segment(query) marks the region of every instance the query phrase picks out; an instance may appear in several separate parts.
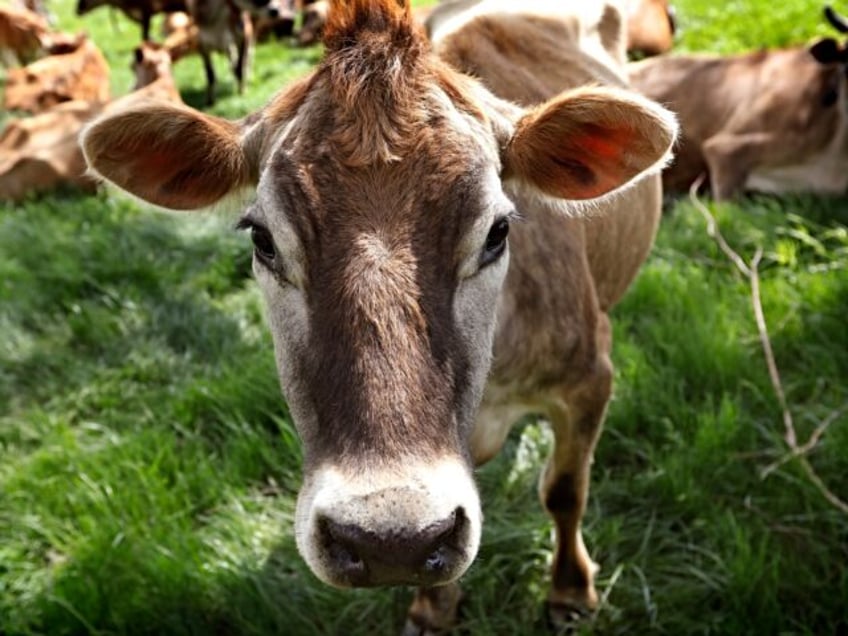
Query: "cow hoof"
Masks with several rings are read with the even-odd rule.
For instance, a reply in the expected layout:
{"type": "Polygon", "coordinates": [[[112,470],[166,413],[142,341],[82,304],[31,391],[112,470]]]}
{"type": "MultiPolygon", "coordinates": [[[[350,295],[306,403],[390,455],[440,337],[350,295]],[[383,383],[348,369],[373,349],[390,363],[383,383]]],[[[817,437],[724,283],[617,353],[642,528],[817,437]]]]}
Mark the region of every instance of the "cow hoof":
{"type": "Polygon", "coordinates": [[[549,630],[554,633],[560,635],[568,635],[576,633],[578,629],[591,615],[592,611],[584,606],[568,603],[547,601],[545,605],[546,620],[549,630]]]}
{"type": "Polygon", "coordinates": [[[438,636],[446,633],[443,630],[435,629],[417,624],[416,622],[409,618],[408,618],[401,634],[401,636],[438,636]]]}

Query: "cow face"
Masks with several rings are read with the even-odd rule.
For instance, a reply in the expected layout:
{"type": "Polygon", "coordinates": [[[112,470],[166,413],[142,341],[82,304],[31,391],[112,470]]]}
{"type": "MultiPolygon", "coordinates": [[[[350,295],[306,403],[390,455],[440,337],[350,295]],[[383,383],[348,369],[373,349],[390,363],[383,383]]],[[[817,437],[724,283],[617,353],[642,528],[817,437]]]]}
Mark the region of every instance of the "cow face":
{"type": "Polygon", "coordinates": [[[525,112],[494,97],[474,81],[445,67],[429,52],[425,38],[396,0],[334,4],[325,32],[326,58],[313,75],[283,93],[262,112],[235,124],[180,107],[146,106],[108,115],[87,128],[81,140],[90,166],[113,183],[157,205],[184,210],[207,206],[246,186],[257,193],[238,224],[250,231],[254,246],[253,269],[266,301],[281,384],[304,447],[304,482],[298,499],[295,530],[298,548],[315,574],[331,585],[442,584],[461,576],[477,553],[482,517],[467,443],[489,367],[500,292],[509,263],[508,234],[518,192],[550,201],[599,197],[664,161],[676,129],[669,113],[644,99],[615,89],[582,89],[525,112]]]}
{"type": "Polygon", "coordinates": [[[824,107],[832,106],[839,102],[840,95],[845,91],[846,77],[848,70],[848,48],[841,45],[831,38],[827,38],[818,41],[811,46],[809,51],[812,56],[822,67],[819,72],[820,80],[819,91],[821,95],[820,104],[824,107]]]}

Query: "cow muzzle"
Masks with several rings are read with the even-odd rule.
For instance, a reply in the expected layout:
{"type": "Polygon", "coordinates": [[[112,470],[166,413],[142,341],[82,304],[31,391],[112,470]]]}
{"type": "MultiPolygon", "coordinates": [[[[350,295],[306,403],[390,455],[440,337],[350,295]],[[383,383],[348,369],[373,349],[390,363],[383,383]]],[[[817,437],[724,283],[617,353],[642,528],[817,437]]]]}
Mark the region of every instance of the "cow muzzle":
{"type": "Polygon", "coordinates": [[[339,587],[362,587],[396,585],[440,585],[458,578],[474,559],[479,545],[481,518],[479,498],[469,469],[457,459],[409,470],[369,472],[352,476],[333,469],[320,469],[303,489],[298,501],[296,536],[299,550],[314,573],[326,583],[339,587]]]}

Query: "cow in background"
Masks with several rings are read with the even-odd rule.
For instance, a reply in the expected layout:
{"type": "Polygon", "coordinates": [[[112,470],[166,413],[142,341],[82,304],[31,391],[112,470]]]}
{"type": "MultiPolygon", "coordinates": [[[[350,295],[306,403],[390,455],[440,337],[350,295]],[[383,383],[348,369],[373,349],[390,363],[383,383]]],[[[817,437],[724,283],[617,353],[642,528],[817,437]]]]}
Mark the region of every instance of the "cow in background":
{"type": "Polygon", "coordinates": [[[303,2],[301,26],[297,33],[297,41],[300,46],[310,46],[318,43],[321,39],[329,8],[329,0],[313,0],[312,2],[303,2]]]}
{"type": "Polygon", "coordinates": [[[254,16],[263,16],[276,17],[279,13],[279,8],[274,0],[188,0],[188,12],[198,29],[198,48],[203,60],[207,80],[206,105],[214,104],[216,79],[211,56],[213,52],[221,52],[227,55],[234,75],[236,79],[238,92],[242,95],[248,75],[255,41],[252,21],[254,16]]]}
{"type": "Polygon", "coordinates": [[[277,13],[272,17],[271,15],[259,16],[255,19],[255,34],[257,42],[265,41],[273,35],[278,40],[290,37],[294,34],[297,11],[295,0],[281,0],[276,3],[277,13]]]}
{"type": "Polygon", "coordinates": [[[848,51],[833,39],[824,39],[810,46],[726,56],[704,55],[663,56],[630,64],[628,70],[632,86],[678,114],[682,133],[675,160],[662,174],[666,189],[685,190],[703,173],[707,173],[712,196],[717,200],[727,199],[746,190],[778,193],[800,191],[841,194],[848,188],[848,99],[846,83],[848,51]]]}
{"type": "Polygon", "coordinates": [[[8,70],[4,99],[5,108],[11,110],[22,110],[34,113],[41,112],[63,102],[78,100],[96,103],[108,101],[110,96],[108,64],[97,46],[84,34],[80,34],[52,47],[57,53],[43,58],[25,67],[8,70]]]}
{"type": "MultiPolygon", "coordinates": [[[[676,28],[675,13],[667,0],[629,0],[626,4],[627,38],[627,52],[635,57],[647,57],[661,54],[671,49],[676,28]]],[[[301,6],[302,22],[297,37],[299,46],[308,46],[316,43],[320,40],[329,7],[329,0],[298,0],[301,6]]],[[[442,0],[439,10],[460,13],[482,0],[442,0]],[[452,5],[446,8],[441,5],[452,5]]],[[[417,20],[425,23],[433,7],[421,7],[413,10],[417,20]]]]}
{"type": "Polygon", "coordinates": [[[171,72],[171,61],[167,51],[162,45],[143,43],[134,51],[133,68],[136,79],[133,92],[110,103],[82,101],[78,100],[62,103],[41,114],[10,121],[0,136],[0,200],[20,200],[32,194],[51,190],[63,185],[88,190],[94,190],[95,181],[86,174],[86,165],[77,139],[84,124],[100,113],[127,107],[133,103],[154,100],[161,102],[182,103],[171,72]]]}
{"type": "Polygon", "coordinates": [[[168,51],[172,64],[190,54],[197,52],[199,47],[199,31],[197,26],[186,12],[168,13],[162,25],[163,47],[168,51]]]}
{"type": "Polygon", "coordinates": [[[658,55],[667,52],[672,48],[674,35],[676,31],[676,23],[674,11],[667,0],[629,0],[627,4],[627,49],[629,54],[636,57],[646,57],[658,55]]]}
{"type": "Polygon", "coordinates": [[[4,66],[11,67],[30,62],[43,54],[45,47],[45,39],[50,29],[46,19],[42,16],[25,8],[0,7],[0,61],[4,66]]]}
{"type": "Polygon", "coordinates": [[[150,40],[150,24],[154,14],[181,11],[186,11],[186,0],[78,0],[76,14],[82,16],[93,10],[103,6],[109,6],[119,9],[130,19],[141,24],[141,36],[143,41],[150,40]]]}

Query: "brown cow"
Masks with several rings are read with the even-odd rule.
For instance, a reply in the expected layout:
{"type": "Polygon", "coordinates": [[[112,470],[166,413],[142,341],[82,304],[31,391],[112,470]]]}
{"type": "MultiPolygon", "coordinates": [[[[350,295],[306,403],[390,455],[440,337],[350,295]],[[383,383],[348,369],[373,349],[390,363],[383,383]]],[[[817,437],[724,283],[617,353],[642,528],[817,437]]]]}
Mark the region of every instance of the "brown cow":
{"type": "Polygon", "coordinates": [[[170,58],[163,46],[144,42],[135,52],[133,67],[136,77],[136,84],[133,92],[109,104],[74,101],[62,103],[39,115],[10,121],[0,136],[0,200],[19,200],[30,194],[52,190],[61,185],[69,185],[84,189],[94,189],[95,181],[86,174],[86,166],[78,140],[82,126],[100,112],[126,108],[129,104],[155,99],[181,103],[170,69],[170,58]]]}
{"type": "MultiPolygon", "coordinates": [[[[626,5],[627,25],[627,52],[638,57],[645,57],[661,54],[671,49],[676,28],[674,12],[667,0],[629,0],[626,5]]],[[[309,46],[320,41],[322,31],[327,15],[330,0],[301,0],[303,5],[302,10],[302,25],[298,32],[298,43],[302,46],[309,46]]],[[[475,4],[480,0],[442,0],[442,4],[454,5],[450,12],[457,10],[462,11],[470,4],[475,4]]],[[[433,7],[420,7],[412,10],[417,20],[425,22],[433,7]]]]}
{"type": "Polygon", "coordinates": [[[833,40],[823,40],[809,47],[754,52],[731,56],[691,55],[654,58],[629,65],[630,78],[635,88],[678,113],[683,135],[674,162],[662,175],[667,189],[686,190],[700,174],[707,173],[712,194],[716,200],[726,199],[745,190],[772,192],[805,191],[842,194],[848,186],[848,99],[846,95],[846,51],[833,40]]]}
{"type": "Polygon", "coordinates": [[[320,42],[329,9],[329,0],[318,0],[311,2],[307,2],[303,5],[301,26],[297,33],[297,41],[300,46],[310,46],[320,42]]]}
{"type": "Polygon", "coordinates": [[[674,13],[667,0],[629,0],[627,7],[627,49],[629,54],[646,57],[657,55],[667,52],[672,48],[676,25],[674,13]]]}
{"type": "Polygon", "coordinates": [[[0,61],[5,66],[9,67],[27,63],[39,57],[43,53],[45,45],[44,39],[50,29],[46,20],[43,16],[24,8],[0,7],[0,61]]]}
{"type": "Polygon", "coordinates": [[[109,101],[109,67],[100,50],[84,34],[80,34],[58,53],[41,59],[25,67],[8,71],[4,100],[5,108],[35,113],[42,112],[60,103],[75,100],[99,103],[109,101]]]}
{"type": "Polygon", "coordinates": [[[103,104],[80,101],[70,101],[58,105],[45,112],[35,116],[11,120],[0,135],[0,200],[21,200],[29,194],[51,190],[63,184],[91,190],[95,188],[95,180],[85,176],[86,165],[78,144],[78,135],[84,124],[103,110],[103,104]]]}
{"type": "Polygon", "coordinates": [[[469,567],[478,549],[483,520],[472,468],[496,455],[517,417],[529,411],[545,414],[552,422],[556,445],[541,482],[541,499],[554,518],[558,537],[549,605],[554,613],[595,607],[594,566],[580,536],[591,460],[612,386],[610,309],[624,293],[650,249],[660,216],[661,191],[656,174],[673,144],[676,126],[670,112],[626,89],[624,79],[624,19],[614,4],[579,0],[486,1],[442,23],[432,14],[433,47],[400,0],[335,0],[324,33],[325,57],[313,74],[285,89],[261,111],[235,123],[180,106],[146,106],[113,113],[89,126],[81,138],[90,168],[120,187],[157,205],[174,209],[199,209],[248,189],[256,192],[239,225],[252,231],[255,275],[266,299],[282,387],[304,447],[304,482],[296,504],[295,533],[299,550],[316,576],[335,586],[422,585],[409,616],[415,633],[448,625],[456,611],[457,579],[469,567]]]}
{"type": "Polygon", "coordinates": [[[184,12],[175,12],[169,14],[163,22],[162,33],[164,39],[163,46],[169,52],[172,64],[190,54],[197,52],[199,47],[199,33],[197,25],[192,21],[190,16],[184,12]]]}
{"type": "Polygon", "coordinates": [[[81,16],[102,6],[110,6],[121,10],[127,17],[141,25],[141,36],[143,41],[148,41],[150,37],[150,25],[153,14],[162,13],[187,11],[186,0],[78,0],[76,13],[81,16]]]}

